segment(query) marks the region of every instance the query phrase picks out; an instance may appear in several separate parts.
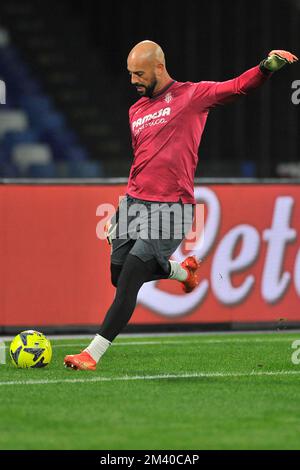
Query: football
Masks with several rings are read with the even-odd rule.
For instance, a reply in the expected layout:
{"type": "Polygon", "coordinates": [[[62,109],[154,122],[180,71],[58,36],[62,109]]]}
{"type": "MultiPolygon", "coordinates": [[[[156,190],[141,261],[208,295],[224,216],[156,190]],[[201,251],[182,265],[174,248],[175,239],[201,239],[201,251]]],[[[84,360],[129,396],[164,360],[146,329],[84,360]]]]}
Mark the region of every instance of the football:
{"type": "Polygon", "coordinates": [[[32,330],[28,330],[20,333],[14,338],[10,345],[10,357],[15,367],[20,368],[41,368],[47,366],[51,362],[52,354],[52,349],[50,341],[46,338],[44,334],[40,332],[32,330]]]}

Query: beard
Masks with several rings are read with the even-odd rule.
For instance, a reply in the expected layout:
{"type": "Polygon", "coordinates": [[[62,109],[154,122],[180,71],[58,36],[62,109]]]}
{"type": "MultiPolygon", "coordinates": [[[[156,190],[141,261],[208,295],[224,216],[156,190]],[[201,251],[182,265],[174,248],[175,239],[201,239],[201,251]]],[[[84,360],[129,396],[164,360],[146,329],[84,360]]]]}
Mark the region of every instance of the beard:
{"type": "Polygon", "coordinates": [[[147,86],[139,84],[139,83],[134,84],[137,90],[137,93],[141,96],[143,96],[151,98],[153,95],[154,90],[157,84],[157,80],[155,79],[154,78],[150,85],[147,86]],[[142,90],[138,90],[137,87],[142,87],[142,90]]]}

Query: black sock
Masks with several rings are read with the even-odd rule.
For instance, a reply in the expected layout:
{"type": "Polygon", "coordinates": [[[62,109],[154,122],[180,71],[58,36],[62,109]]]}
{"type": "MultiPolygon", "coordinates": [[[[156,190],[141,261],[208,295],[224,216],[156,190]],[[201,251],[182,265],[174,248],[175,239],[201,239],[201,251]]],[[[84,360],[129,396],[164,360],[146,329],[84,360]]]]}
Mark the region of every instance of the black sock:
{"type": "Polygon", "coordinates": [[[129,321],[133,313],[136,303],[138,293],[143,283],[152,280],[162,278],[167,278],[168,274],[164,273],[155,259],[145,262],[133,255],[129,254],[118,277],[116,294],[113,302],[107,313],[100,330],[99,334],[110,341],[112,341],[121,331],[129,321]]]}

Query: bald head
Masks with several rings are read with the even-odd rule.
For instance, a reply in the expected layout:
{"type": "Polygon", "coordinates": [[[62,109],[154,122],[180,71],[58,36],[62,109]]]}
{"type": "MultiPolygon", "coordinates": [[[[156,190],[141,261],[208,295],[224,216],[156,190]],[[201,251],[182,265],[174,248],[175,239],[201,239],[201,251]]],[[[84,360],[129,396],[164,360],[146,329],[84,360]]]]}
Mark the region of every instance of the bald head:
{"type": "Polygon", "coordinates": [[[141,96],[146,96],[151,97],[162,88],[164,87],[167,82],[171,80],[167,72],[165,64],[165,57],[162,48],[155,42],[149,40],[145,40],[140,42],[133,47],[128,56],[127,62],[128,70],[131,76],[131,82],[136,88],[138,92],[141,96]]]}
{"type": "Polygon", "coordinates": [[[156,43],[152,41],[148,40],[143,40],[145,41],[140,42],[133,47],[128,56],[128,60],[135,61],[146,61],[153,64],[161,64],[165,65],[165,57],[162,48],[156,43]]]}

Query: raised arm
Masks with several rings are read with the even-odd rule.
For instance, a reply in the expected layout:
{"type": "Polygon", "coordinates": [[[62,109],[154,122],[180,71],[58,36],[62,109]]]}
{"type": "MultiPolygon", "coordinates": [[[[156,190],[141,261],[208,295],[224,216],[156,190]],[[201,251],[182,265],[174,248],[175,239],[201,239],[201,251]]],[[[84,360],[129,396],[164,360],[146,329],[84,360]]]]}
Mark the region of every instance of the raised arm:
{"type": "Polygon", "coordinates": [[[237,98],[237,97],[245,95],[262,85],[269,77],[274,72],[280,69],[284,66],[295,62],[299,59],[289,52],[281,50],[274,50],[269,53],[267,58],[262,61],[259,65],[252,68],[235,78],[227,81],[221,82],[204,81],[199,83],[193,97],[193,102],[206,108],[210,108],[214,106],[231,102],[237,98]]]}

